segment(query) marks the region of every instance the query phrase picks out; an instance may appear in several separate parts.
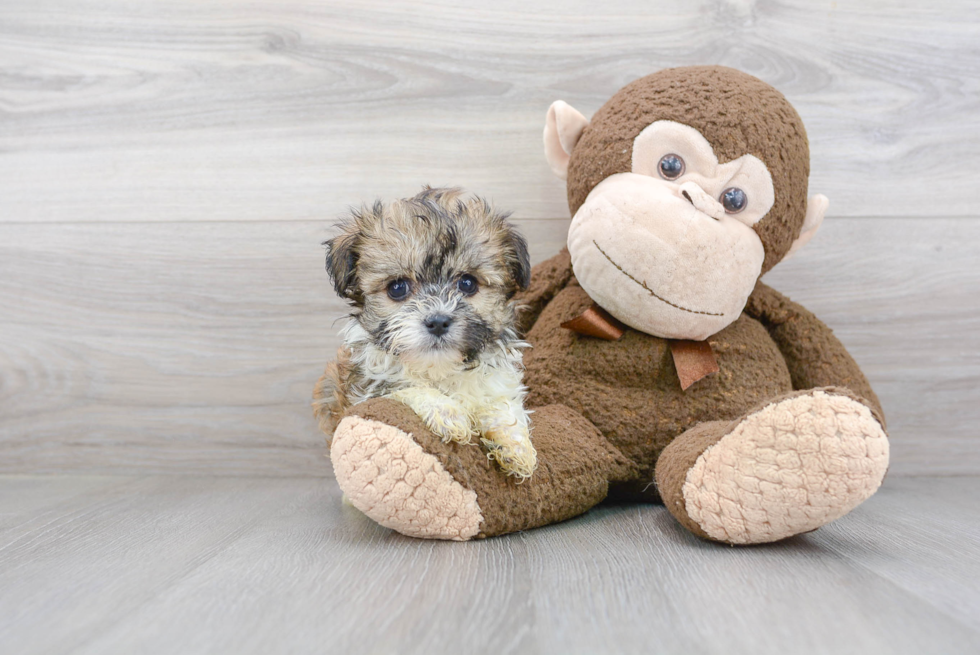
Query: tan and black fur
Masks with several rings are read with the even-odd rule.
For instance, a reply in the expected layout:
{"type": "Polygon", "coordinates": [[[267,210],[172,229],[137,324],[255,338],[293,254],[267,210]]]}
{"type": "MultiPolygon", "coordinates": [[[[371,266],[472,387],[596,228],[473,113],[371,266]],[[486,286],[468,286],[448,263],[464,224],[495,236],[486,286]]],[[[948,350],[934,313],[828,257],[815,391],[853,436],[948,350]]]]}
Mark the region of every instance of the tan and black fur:
{"type": "Polygon", "coordinates": [[[480,435],[501,464],[523,478],[533,471],[533,448],[528,440],[528,422],[523,407],[521,340],[517,335],[514,294],[528,287],[530,268],[525,239],[485,199],[464,196],[460,189],[426,189],[416,196],[385,205],[381,201],[355,211],[338,225],[340,234],[327,242],[327,268],[337,293],[353,306],[344,332],[344,344],[316,387],[314,408],[321,427],[330,434],[347,408],[372,397],[390,397],[409,404],[444,439],[467,443],[471,436],[480,435]],[[447,333],[435,336],[425,327],[434,315],[446,318],[447,333]],[[407,297],[395,299],[387,292],[395,282],[408,286],[407,297]],[[476,281],[477,290],[470,295],[459,290],[465,275],[476,281]]]}

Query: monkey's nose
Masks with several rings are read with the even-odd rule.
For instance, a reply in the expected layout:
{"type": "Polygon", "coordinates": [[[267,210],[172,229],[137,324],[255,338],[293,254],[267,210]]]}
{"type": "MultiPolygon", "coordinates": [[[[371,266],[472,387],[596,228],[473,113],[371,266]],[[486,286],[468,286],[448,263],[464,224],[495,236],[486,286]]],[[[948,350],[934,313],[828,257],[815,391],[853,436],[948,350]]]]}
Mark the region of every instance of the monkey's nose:
{"type": "Polygon", "coordinates": [[[708,195],[697,183],[688,181],[680,185],[680,193],[686,199],[699,211],[717,220],[721,220],[725,215],[725,211],[723,205],[717,200],[708,195]]]}
{"type": "Polygon", "coordinates": [[[438,314],[427,318],[424,322],[424,324],[430,334],[436,336],[440,336],[447,332],[452,323],[452,319],[450,316],[443,314],[438,314]]]}

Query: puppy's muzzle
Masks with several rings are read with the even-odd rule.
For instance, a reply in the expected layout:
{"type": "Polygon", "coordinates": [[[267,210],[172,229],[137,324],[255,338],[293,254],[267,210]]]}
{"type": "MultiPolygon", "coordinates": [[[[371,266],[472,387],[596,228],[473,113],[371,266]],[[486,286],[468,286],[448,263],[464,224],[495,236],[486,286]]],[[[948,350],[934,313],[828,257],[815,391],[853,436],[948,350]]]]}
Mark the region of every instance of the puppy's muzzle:
{"type": "Polygon", "coordinates": [[[447,332],[452,324],[453,321],[451,317],[445,314],[438,314],[429,317],[424,321],[424,325],[429,333],[435,336],[441,336],[447,332]]]}

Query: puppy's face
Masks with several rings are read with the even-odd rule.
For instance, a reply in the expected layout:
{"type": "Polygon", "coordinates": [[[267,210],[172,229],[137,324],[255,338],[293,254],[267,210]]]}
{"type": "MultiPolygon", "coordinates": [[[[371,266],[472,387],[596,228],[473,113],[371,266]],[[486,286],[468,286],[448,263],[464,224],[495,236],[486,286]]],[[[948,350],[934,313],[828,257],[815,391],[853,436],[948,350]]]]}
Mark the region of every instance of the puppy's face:
{"type": "Polygon", "coordinates": [[[513,294],[529,285],[530,269],[526,241],[498,214],[480,198],[462,198],[459,189],[427,189],[417,196],[385,206],[380,203],[353,213],[340,227],[341,234],[328,242],[327,267],[338,293],[356,307],[354,315],[378,347],[409,362],[474,361],[485,348],[502,337],[513,339],[513,294]]]}

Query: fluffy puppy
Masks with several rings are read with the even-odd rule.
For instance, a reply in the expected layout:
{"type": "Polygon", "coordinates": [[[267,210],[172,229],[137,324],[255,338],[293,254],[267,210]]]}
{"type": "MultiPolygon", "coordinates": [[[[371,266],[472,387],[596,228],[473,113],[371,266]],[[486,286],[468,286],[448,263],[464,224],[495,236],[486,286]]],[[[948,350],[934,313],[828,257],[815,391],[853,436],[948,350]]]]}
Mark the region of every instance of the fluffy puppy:
{"type": "Polygon", "coordinates": [[[316,386],[313,406],[322,430],[330,435],[348,406],[382,395],[406,403],[442,439],[468,444],[477,435],[504,471],[523,480],[531,476],[536,466],[536,452],[530,441],[528,413],[524,408],[522,349],[528,346],[517,336],[514,293],[529,286],[530,266],[526,240],[482,198],[464,196],[460,189],[426,188],[415,197],[383,205],[380,201],[355,211],[338,226],[340,234],[327,242],[327,268],[337,293],[354,307],[343,331],[344,344],[316,386]]]}

